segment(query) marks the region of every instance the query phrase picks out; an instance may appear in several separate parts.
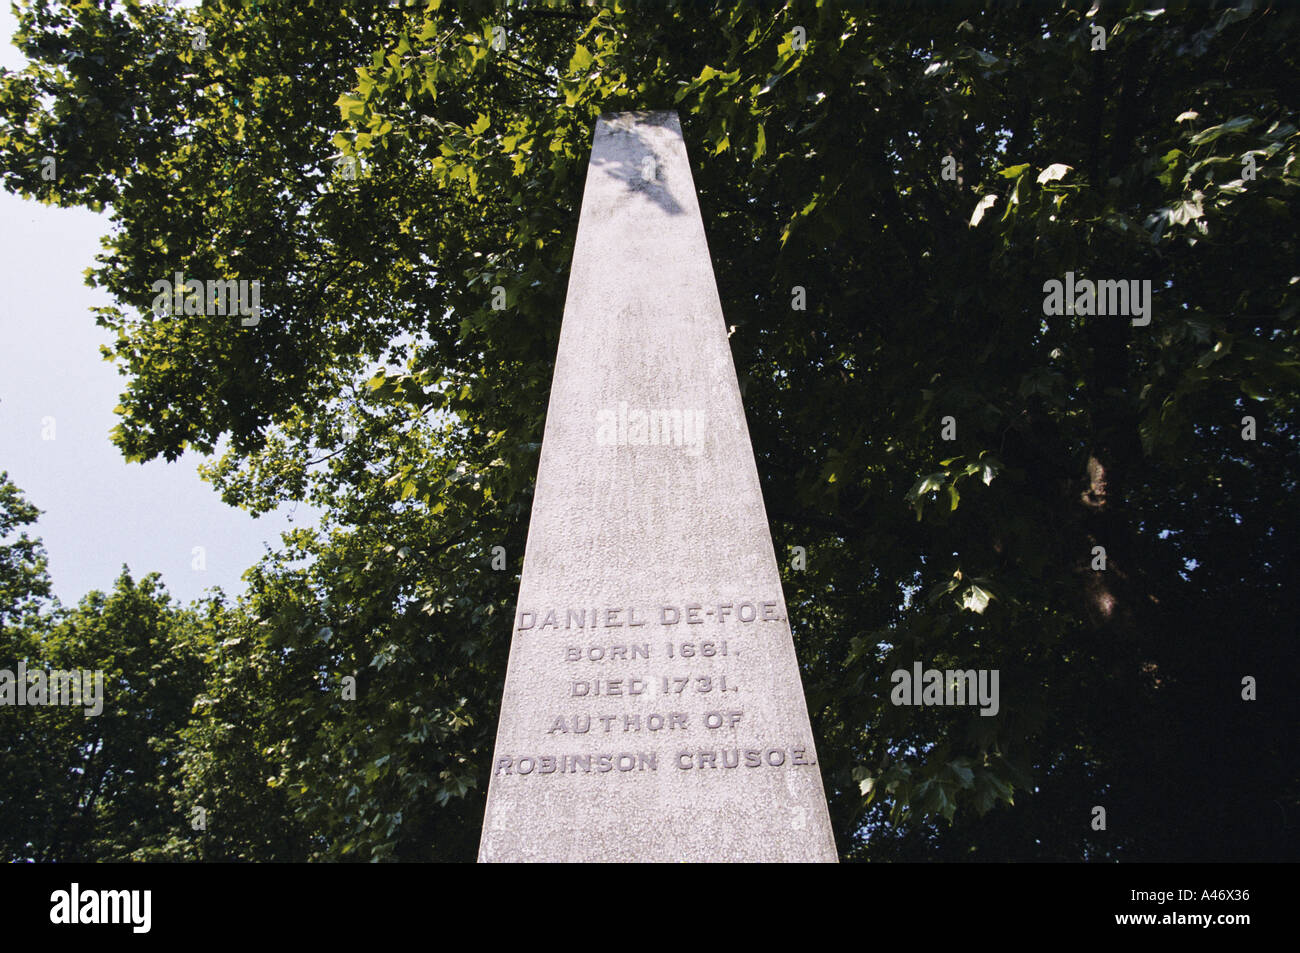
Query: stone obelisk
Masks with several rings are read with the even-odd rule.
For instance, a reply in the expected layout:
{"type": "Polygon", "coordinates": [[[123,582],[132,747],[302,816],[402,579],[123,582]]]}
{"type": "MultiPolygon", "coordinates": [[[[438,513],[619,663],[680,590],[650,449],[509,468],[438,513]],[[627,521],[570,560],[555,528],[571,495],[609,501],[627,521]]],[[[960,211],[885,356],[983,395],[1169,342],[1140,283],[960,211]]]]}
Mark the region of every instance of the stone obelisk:
{"type": "Polygon", "coordinates": [[[674,111],[607,114],[596,123],[537,478],[479,856],[481,861],[835,861],[836,852],[782,590],[721,307],[680,124],[674,111]]]}

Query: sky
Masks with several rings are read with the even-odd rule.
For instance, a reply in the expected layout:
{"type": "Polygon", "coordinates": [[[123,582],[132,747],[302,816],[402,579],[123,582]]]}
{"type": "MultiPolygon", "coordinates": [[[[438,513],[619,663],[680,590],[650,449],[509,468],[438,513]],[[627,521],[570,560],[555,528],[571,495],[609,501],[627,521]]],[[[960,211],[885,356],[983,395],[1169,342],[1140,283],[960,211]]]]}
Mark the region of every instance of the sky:
{"type": "MultiPolygon", "coordinates": [[[[98,351],[112,336],[95,324],[91,308],[114,304],[106,293],[86,286],[84,277],[111,226],[106,215],[45,206],[0,191],[0,467],[43,514],[29,534],[43,538],[55,595],[70,606],[92,589],[110,590],[125,563],[136,578],[158,570],[171,594],[186,603],[216,585],[230,595],[244,591],[241,577],[290,526],[316,525],[317,514],[305,504],[256,518],[225,504],[196,471],[204,458],[191,452],[173,463],[126,464],[108,436],[119,420],[113,412],[127,380],[98,351]]],[[[13,70],[24,66],[23,56],[8,42],[17,25],[7,3],[0,7],[0,66],[13,70]]]]}

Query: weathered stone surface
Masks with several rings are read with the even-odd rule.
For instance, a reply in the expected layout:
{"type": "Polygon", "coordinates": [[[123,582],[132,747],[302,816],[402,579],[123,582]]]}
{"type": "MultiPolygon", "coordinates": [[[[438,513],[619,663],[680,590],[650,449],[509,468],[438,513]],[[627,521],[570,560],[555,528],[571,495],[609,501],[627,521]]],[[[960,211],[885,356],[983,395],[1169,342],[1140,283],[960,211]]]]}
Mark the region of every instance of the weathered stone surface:
{"type": "Polygon", "coordinates": [[[777,567],[723,317],[681,130],[675,112],[609,114],[596,125],[540,461],[480,851],[481,861],[834,861],[835,850],[777,567]]]}

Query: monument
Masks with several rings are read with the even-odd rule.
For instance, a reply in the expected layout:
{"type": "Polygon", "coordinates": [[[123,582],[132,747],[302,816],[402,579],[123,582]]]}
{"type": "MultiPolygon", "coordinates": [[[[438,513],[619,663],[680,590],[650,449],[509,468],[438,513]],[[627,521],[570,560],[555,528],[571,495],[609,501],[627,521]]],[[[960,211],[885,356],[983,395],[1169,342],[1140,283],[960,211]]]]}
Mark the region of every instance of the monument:
{"type": "Polygon", "coordinates": [[[835,861],[836,852],[764,504],[681,128],[674,111],[607,114],[596,123],[539,465],[479,855],[480,861],[622,862],[835,861]]]}

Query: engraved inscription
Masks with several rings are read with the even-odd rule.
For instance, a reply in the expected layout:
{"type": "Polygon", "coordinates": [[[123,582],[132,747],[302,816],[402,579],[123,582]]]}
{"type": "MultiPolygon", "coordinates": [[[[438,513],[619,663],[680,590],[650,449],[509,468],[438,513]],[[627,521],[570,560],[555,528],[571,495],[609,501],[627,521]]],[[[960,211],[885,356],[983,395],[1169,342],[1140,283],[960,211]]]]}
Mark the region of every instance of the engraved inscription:
{"type": "MultiPolygon", "coordinates": [[[[575,675],[594,676],[599,665],[600,677],[568,677],[556,688],[567,699],[599,700],[615,709],[540,714],[538,730],[550,739],[572,736],[638,735],[645,742],[654,737],[676,738],[674,750],[611,753],[498,755],[494,776],[527,777],[620,774],[629,776],[658,771],[660,757],[680,771],[707,772],[754,768],[783,769],[813,765],[806,748],[791,744],[760,743],[760,739],[744,737],[745,710],[723,704],[691,712],[677,710],[617,711],[628,699],[701,696],[724,703],[739,692],[740,641],[710,637],[713,630],[689,627],[784,622],[777,600],[746,599],[742,600],[684,602],[680,605],[543,608],[519,611],[518,629],[536,635],[563,630],[571,633],[571,641],[551,649],[575,675]],[[666,639],[634,639],[644,633],[629,631],[657,623],[666,639]],[[598,641],[594,630],[620,629],[631,639],[598,641]],[[618,671],[625,665],[653,659],[660,671],[618,671]],[[593,637],[573,644],[572,636],[581,632],[593,637]]],[[[751,648],[761,648],[763,642],[744,640],[751,648]]]]}
{"type": "MultiPolygon", "coordinates": [[[[533,776],[613,773],[630,774],[658,770],[658,752],[621,753],[497,756],[493,774],[499,776],[533,776]]],[[[807,756],[807,747],[785,746],[764,746],[756,748],[733,748],[678,750],[670,760],[681,771],[701,771],[743,768],[771,768],[784,769],[813,766],[816,762],[807,756]]]]}
{"type": "Polygon", "coordinates": [[[498,756],[494,773],[498,775],[530,775],[535,772],[541,775],[583,773],[607,773],[615,771],[622,773],[657,770],[657,752],[624,753],[617,754],[555,755],[515,756],[498,756]]]}
{"type": "Polygon", "coordinates": [[[643,723],[647,731],[683,729],[688,728],[688,714],[680,712],[671,712],[666,714],[652,713],[647,715],[635,714],[624,714],[598,715],[576,714],[571,717],[557,715],[553,719],[547,734],[584,734],[592,731],[593,722],[607,734],[621,721],[623,731],[641,731],[643,723]]]}
{"type": "Polygon", "coordinates": [[[541,634],[554,630],[586,630],[600,628],[639,628],[654,620],[663,626],[703,624],[707,622],[730,623],[781,622],[785,621],[779,610],[779,602],[772,600],[746,600],[713,604],[689,603],[678,606],[661,605],[653,609],[637,607],[575,607],[523,610],[518,613],[516,629],[541,634]]]}
{"type": "Polygon", "coordinates": [[[566,661],[574,661],[633,660],[650,657],[650,643],[641,644],[602,646],[604,645],[591,646],[584,648],[580,646],[567,646],[564,651],[564,657],[566,661]]]}
{"type": "Polygon", "coordinates": [[[677,768],[684,770],[711,768],[735,768],[743,764],[747,768],[797,766],[811,765],[815,763],[806,757],[806,748],[771,747],[764,749],[741,749],[737,748],[706,751],[680,751],[676,756],[677,768]]]}

